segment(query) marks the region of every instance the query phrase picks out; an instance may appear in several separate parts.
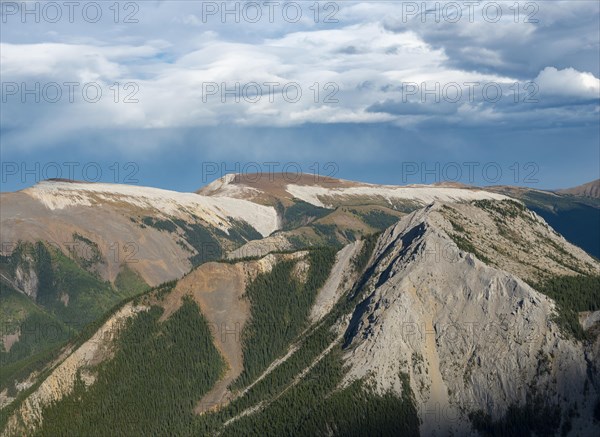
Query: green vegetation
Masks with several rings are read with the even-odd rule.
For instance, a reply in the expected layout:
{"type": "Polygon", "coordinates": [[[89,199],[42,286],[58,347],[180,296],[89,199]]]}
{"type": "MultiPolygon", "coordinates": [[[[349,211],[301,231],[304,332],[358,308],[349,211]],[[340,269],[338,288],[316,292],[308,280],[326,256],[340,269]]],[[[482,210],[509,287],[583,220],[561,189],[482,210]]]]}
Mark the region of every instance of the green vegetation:
{"type": "Polygon", "coordinates": [[[400,218],[398,217],[380,210],[374,209],[366,211],[352,209],[349,211],[360,217],[366,224],[375,229],[381,231],[386,229],[397,222],[400,218]]]}
{"type": "MultiPolygon", "coordinates": [[[[8,389],[8,395],[12,397],[17,393],[15,381],[22,381],[34,371],[39,372],[43,370],[47,363],[57,358],[64,343],[49,344],[45,342],[43,348],[39,348],[42,352],[37,353],[19,361],[6,365],[2,361],[2,372],[0,372],[0,390],[8,389]]],[[[0,415],[0,430],[2,427],[5,410],[0,415]]]]}
{"type": "MultiPolygon", "coordinates": [[[[326,320],[316,329],[311,330],[300,338],[298,348],[289,358],[246,392],[242,397],[238,398],[219,411],[214,413],[205,414],[196,424],[194,435],[213,435],[220,429],[225,422],[251,407],[261,402],[266,402],[275,397],[289,386],[296,375],[309,366],[316,357],[336,339],[330,328],[335,318],[328,315],[326,320]]],[[[239,429],[236,424],[232,428],[239,429]]],[[[325,379],[327,375],[320,376],[325,379]]],[[[311,376],[312,379],[318,376],[311,376]]]]}
{"type": "Polygon", "coordinates": [[[136,295],[140,294],[148,289],[148,286],[140,275],[135,271],[129,268],[127,264],[124,264],[115,279],[115,287],[119,290],[126,293],[128,295],[136,295]]]}
{"type": "Polygon", "coordinates": [[[52,259],[49,251],[47,248],[42,242],[38,241],[35,245],[34,256],[35,263],[38,280],[37,300],[40,304],[45,305],[49,304],[56,296],[56,289],[54,277],[54,272],[52,266],[52,259]]]}
{"type": "MultiPolygon", "coordinates": [[[[335,259],[335,248],[311,249],[306,258],[309,270],[298,269],[303,260],[281,261],[267,274],[261,274],[247,286],[246,292],[251,304],[251,316],[242,335],[245,369],[232,388],[240,390],[247,387],[277,358],[282,356],[293,342],[297,348],[288,359],[244,394],[219,411],[194,416],[192,409],[225,371],[226,365],[212,342],[212,336],[196,304],[190,298],[166,321],[158,322],[163,310],[155,306],[128,321],[114,349],[114,357],[94,368],[82,369],[73,394],[45,409],[43,426],[36,435],[213,435],[320,435],[419,435],[419,421],[408,374],[401,374],[402,393],[376,394],[366,382],[360,380],[341,388],[344,372],[341,341],[331,329],[340,318],[360,312],[371,274],[366,270],[380,235],[365,238],[361,251],[352,260],[353,268],[362,275],[354,290],[341,298],[330,313],[304,333],[311,305],[330,272],[335,259]],[[87,388],[83,381],[88,374],[95,375],[96,383],[87,388]],[[261,407],[251,414],[238,417],[241,412],[260,403],[261,407]],[[312,368],[299,381],[294,380],[313,364],[312,368]],[[235,421],[225,427],[224,422],[235,417],[235,421]]],[[[124,265],[115,282],[115,288],[80,268],[82,265],[38,242],[29,259],[39,277],[41,306],[2,283],[0,317],[18,314],[20,323],[63,323],[74,315],[68,311],[93,311],[124,300],[144,301],[144,296],[130,297],[144,292],[147,287],[136,272],[124,265]],[[106,299],[98,293],[108,293],[116,299],[106,299]]],[[[496,421],[482,411],[470,415],[474,429],[485,435],[547,435],[555,433],[561,423],[560,407],[545,402],[540,398],[531,395],[524,406],[511,406],[503,418],[496,421]]],[[[557,318],[561,326],[575,338],[586,338],[577,319],[577,312],[600,310],[600,277],[553,277],[534,287],[557,301],[559,310],[557,318]]],[[[168,232],[182,232],[185,239],[199,252],[192,261],[196,264],[221,257],[221,248],[216,237],[223,237],[240,244],[256,236],[256,231],[242,221],[228,236],[219,230],[175,219],[144,223],[168,232]],[[206,247],[219,248],[209,254],[206,247]]],[[[11,351],[10,365],[5,367],[6,351],[0,349],[3,366],[0,387],[11,377],[41,366],[67,337],[40,345],[22,335],[11,351]]],[[[476,250],[459,222],[450,220],[455,233],[449,234],[458,247],[489,263],[489,259],[476,250]]],[[[493,202],[480,206],[512,219],[522,213],[522,205],[497,208],[493,202]]],[[[75,342],[86,340],[108,316],[100,311],[75,342]]],[[[328,241],[336,235],[336,226],[314,223],[310,226],[328,241]]],[[[174,280],[155,289],[152,294],[160,300],[177,284],[174,280]]],[[[382,225],[392,216],[381,213],[364,220],[369,226],[382,225]]],[[[289,213],[289,224],[306,213],[306,204],[289,213]]],[[[17,265],[11,257],[2,257],[7,266],[17,265]]],[[[413,354],[413,363],[422,364],[423,356],[413,354]]],[[[539,355],[540,369],[544,370],[545,356],[539,355]]],[[[600,421],[600,400],[595,408],[600,421]]]]}
{"type": "Polygon", "coordinates": [[[309,239],[302,235],[297,235],[291,234],[286,237],[292,246],[294,250],[299,250],[303,248],[309,247],[311,246],[311,242],[309,239]]]}
{"type": "Polygon", "coordinates": [[[332,210],[316,206],[298,199],[294,199],[294,204],[291,206],[286,208],[279,204],[278,210],[283,212],[283,231],[291,230],[305,225],[315,220],[323,217],[331,213],[332,210]]]}
{"type": "MultiPolygon", "coordinates": [[[[162,301],[167,294],[174,289],[177,284],[177,280],[173,280],[161,284],[158,286],[152,289],[152,296],[155,296],[158,300],[162,301]]],[[[137,296],[134,300],[134,304],[138,304],[141,298],[137,296]]]]}
{"type": "MultiPolygon", "coordinates": [[[[201,434],[210,434],[209,430],[218,429],[222,423],[240,413],[245,409],[275,396],[287,387],[294,377],[310,365],[313,360],[336,339],[331,327],[343,316],[350,314],[362,297],[362,290],[357,289],[354,293],[342,298],[317,326],[304,333],[298,340],[298,348],[288,359],[251,388],[243,397],[237,399],[226,408],[212,415],[205,416],[202,421],[203,430],[201,434]]],[[[353,262],[357,273],[362,274],[371,255],[377,239],[376,234],[366,239],[361,251],[353,262]]]]}
{"type": "Polygon", "coordinates": [[[532,287],[556,301],[558,308],[558,313],[556,317],[556,321],[565,333],[572,336],[577,339],[582,340],[587,337],[578,319],[578,312],[587,311],[595,311],[600,310],[600,276],[588,276],[578,275],[576,276],[558,276],[547,279],[537,284],[531,284],[532,287]]]}
{"type": "Polygon", "coordinates": [[[522,203],[509,199],[499,200],[501,201],[485,199],[483,200],[478,200],[471,202],[476,206],[481,209],[495,213],[506,218],[515,218],[520,217],[526,220],[531,220],[526,207],[522,203]]]}
{"type": "Polygon", "coordinates": [[[56,248],[50,247],[42,242],[37,242],[33,245],[29,243],[20,243],[8,260],[9,269],[14,276],[17,266],[21,266],[23,270],[27,272],[31,269],[37,278],[37,293],[36,302],[38,307],[49,311],[65,323],[79,327],[97,318],[119,301],[140,292],[147,286],[138,274],[125,265],[118,276],[115,288],[108,282],[85,270],[79,265],[56,248]]]}
{"type": "Polygon", "coordinates": [[[341,244],[338,238],[337,229],[338,231],[337,225],[331,224],[314,223],[310,225],[314,230],[317,235],[321,238],[324,245],[340,248],[341,244]]]}
{"type": "Polygon", "coordinates": [[[451,238],[460,250],[474,254],[476,257],[486,264],[491,265],[492,261],[479,251],[475,247],[470,241],[467,237],[457,234],[449,233],[450,238],[451,238]]]}
{"type": "MultiPolygon", "coordinates": [[[[222,257],[222,251],[221,246],[211,231],[209,230],[210,226],[204,225],[194,222],[190,223],[179,218],[165,219],[158,219],[151,217],[142,217],[142,223],[143,225],[152,227],[161,231],[172,233],[180,233],[184,241],[188,243],[196,252],[190,260],[193,266],[197,266],[205,262],[215,260],[222,257]]],[[[180,241],[180,245],[185,248],[189,247],[180,241]]]]}
{"type": "Polygon", "coordinates": [[[463,233],[465,232],[465,228],[459,223],[454,220],[450,219],[449,220],[454,230],[458,232],[463,233]]]}
{"type": "Polygon", "coordinates": [[[340,348],[325,356],[304,378],[300,383],[292,387],[258,413],[242,417],[224,429],[223,435],[228,436],[240,435],[240,431],[249,436],[326,436],[331,435],[352,436],[379,435],[383,436],[418,435],[419,421],[407,374],[403,379],[403,388],[401,397],[393,393],[387,393],[381,396],[376,394],[360,380],[340,390],[336,390],[344,375],[340,348]]]}
{"type": "MultiPolygon", "coordinates": [[[[22,400],[34,392],[50,373],[51,369],[47,368],[47,364],[58,357],[66,343],[63,343],[10,365],[3,367],[1,375],[2,381],[1,389],[7,387],[10,393],[14,394],[14,380],[21,381],[34,371],[40,372],[36,382],[30,387],[18,393],[17,399],[7,407],[3,408],[0,412],[0,430],[4,427],[8,418],[18,407],[22,400]]],[[[115,305],[102,316],[84,327],[70,342],[70,346],[75,350],[88,340],[111,317],[126,304],[131,300],[135,305],[139,304],[139,300],[145,297],[137,295],[126,299],[115,305]]],[[[159,285],[151,290],[152,293],[160,294],[170,291],[176,285],[176,281],[170,281],[159,285]]]]}
{"type": "Polygon", "coordinates": [[[159,219],[152,217],[147,216],[142,218],[142,223],[147,226],[152,227],[158,230],[172,233],[176,231],[177,227],[171,220],[165,219],[159,219]]]}
{"type": "Polygon", "coordinates": [[[160,297],[171,291],[176,286],[177,280],[173,280],[161,284],[148,290],[148,291],[140,295],[136,295],[126,299],[116,304],[110,309],[103,314],[104,315],[93,322],[86,325],[72,341],[73,347],[76,348],[82,345],[86,341],[104,324],[115,314],[129,302],[131,302],[135,305],[139,305],[145,301],[149,295],[160,297]]]}
{"type": "Polygon", "coordinates": [[[496,225],[499,234],[510,242],[510,244],[523,247],[523,249],[528,249],[523,244],[523,240],[519,234],[514,231],[514,221],[517,217],[532,223],[533,219],[528,212],[526,207],[522,203],[512,200],[486,200],[473,201],[472,204],[488,212],[496,225]]]}
{"type": "Polygon", "coordinates": [[[194,220],[190,222],[182,219],[173,217],[170,219],[158,219],[151,217],[143,217],[141,225],[144,227],[149,226],[159,230],[171,233],[178,233],[183,239],[177,241],[180,246],[187,249],[191,246],[196,252],[190,259],[191,263],[195,267],[205,262],[219,260],[223,255],[223,251],[222,246],[217,237],[229,241],[236,247],[240,246],[248,241],[262,238],[262,235],[246,222],[232,218],[227,219],[231,222],[232,226],[227,233],[220,229],[204,223],[199,217],[191,216],[194,220]],[[189,246],[184,243],[188,242],[189,246]]]}
{"type": "Polygon", "coordinates": [[[73,237],[74,245],[69,248],[69,252],[78,265],[84,269],[89,271],[95,264],[102,263],[104,260],[99,248],[96,243],[77,233],[73,233],[73,237]]]}
{"type": "Polygon", "coordinates": [[[361,251],[353,262],[356,272],[363,276],[355,290],[340,299],[334,307],[315,328],[304,334],[298,350],[285,362],[252,388],[249,394],[232,407],[243,408],[273,395],[283,388],[288,381],[306,367],[329,345],[336,339],[331,328],[341,317],[351,314],[358,302],[362,301],[365,289],[363,286],[370,276],[370,272],[365,272],[366,265],[371,256],[377,239],[375,235],[369,237],[365,242],[361,251]]]}
{"type": "MultiPolygon", "coordinates": [[[[57,249],[42,242],[32,243],[19,243],[10,256],[3,258],[2,271],[7,277],[15,277],[15,273],[18,268],[27,273],[32,272],[37,278],[37,296],[35,301],[16,290],[6,281],[2,281],[0,291],[0,323],[2,323],[2,335],[9,334],[18,335],[18,339],[7,351],[2,344],[0,348],[0,358],[3,368],[0,380],[0,388],[6,387],[11,388],[16,378],[25,376],[27,371],[41,367],[44,360],[51,356],[54,351],[79,332],[88,324],[101,318],[106,312],[120,302],[145,290],[147,286],[138,274],[125,265],[116,279],[115,287],[82,268],[80,264],[65,255],[57,249]]],[[[94,243],[80,236],[76,238],[92,248],[94,243]]]]}
{"type": "Polygon", "coordinates": [[[255,229],[251,225],[246,222],[241,220],[237,220],[230,217],[229,219],[233,226],[233,227],[229,229],[229,235],[220,230],[216,230],[222,234],[223,238],[227,238],[238,245],[242,245],[249,241],[254,240],[261,239],[262,235],[255,229]]]}
{"type": "MultiPolygon", "coordinates": [[[[364,299],[365,287],[359,286],[354,292],[342,298],[322,320],[299,339],[294,353],[242,396],[217,412],[207,414],[198,419],[193,435],[213,435],[221,431],[225,435],[299,435],[418,435],[419,422],[412,393],[407,375],[400,375],[402,383],[402,397],[388,392],[382,396],[374,394],[368,386],[361,382],[356,382],[345,388],[339,389],[344,372],[341,358],[342,350],[332,327],[341,317],[352,313],[356,305],[364,299]],[[223,423],[262,401],[264,408],[253,414],[239,418],[223,429],[223,423]],[[314,367],[297,383],[293,385],[294,378],[313,363],[314,367]],[[330,352],[319,357],[328,346],[333,346],[330,352]]],[[[367,282],[371,272],[364,272],[377,240],[376,236],[372,236],[365,242],[361,251],[353,262],[358,274],[365,274],[360,284],[367,282]]]]}
{"type": "Polygon", "coordinates": [[[564,247],[558,244],[553,240],[539,233],[536,233],[537,237],[546,245],[551,247],[553,249],[549,252],[547,252],[547,256],[554,261],[559,264],[571,270],[576,273],[585,274],[581,267],[583,267],[577,257],[572,254],[564,249],[564,247]]]}
{"type": "MultiPolygon", "coordinates": [[[[286,350],[291,341],[298,341],[298,349],[284,362],[242,396],[221,410],[196,417],[192,412],[195,405],[223,373],[224,363],[213,345],[211,335],[195,303],[189,300],[165,322],[157,322],[163,311],[156,306],[128,321],[117,341],[114,358],[83,372],[95,375],[96,383],[86,388],[80,379],[72,395],[44,409],[44,426],[37,435],[214,435],[217,430],[229,435],[324,435],[331,431],[337,435],[365,435],[377,425],[381,435],[418,435],[418,420],[407,376],[402,374],[403,388],[401,397],[394,394],[375,395],[364,383],[358,382],[337,391],[344,373],[339,342],[331,328],[341,316],[350,314],[358,302],[364,298],[362,288],[343,298],[318,324],[299,337],[300,330],[306,326],[306,316],[316,293],[328,275],[335,257],[334,249],[311,250],[306,258],[309,266],[304,284],[297,279],[296,261],[254,283],[254,302],[273,314],[275,329],[264,320],[263,330],[250,340],[262,345],[267,337],[286,350]],[[224,422],[261,401],[267,401],[263,410],[224,427],[224,422]],[[319,361],[297,385],[291,385],[294,378],[315,360],[319,361]],[[330,344],[334,349],[318,358],[330,344]],[[294,309],[305,317],[291,317],[294,309]]],[[[353,264],[364,269],[375,245],[376,237],[370,237],[353,264]]],[[[173,280],[152,290],[151,295],[159,298],[169,292],[175,284],[173,280]]],[[[80,345],[108,316],[90,325],[75,343],[80,345]]],[[[134,303],[146,301],[147,295],[132,298],[134,303]]],[[[264,353],[279,355],[277,351],[267,347],[264,353]]],[[[6,419],[7,411],[1,414],[6,419]]]]}
{"type": "Polygon", "coordinates": [[[514,405],[510,406],[504,416],[500,419],[495,421],[481,410],[469,415],[471,421],[474,429],[486,436],[500,437],[507,436],[520,436],[527,437],[532,435],[545,436],[555,435],[561,423],[561,410],[558,405],[550,404],[540,396],[533,396],[529,395],[526,405],[520,406],[514,405]]]}
{"type": "Polygon", "coordinates": [[[468,219],[459,212],[456,209],[445,204],[443,204],[441,210],[444,217],[451,223],[452,227],[455,232],[464,233],[467,231],[461,223],[462,221],[463,223],[468,219]]]}
{"type": "Polygon", "coordinates": [[[220,243],[210,231],[204,226],[197,223],[189,223],[181,219],[172,219],[182,231],[184,240],[194,248],[197,252],[190,260],[194,267],[206,262],[216,260],[222,258],[222,251],[220,243]]]}
{"type": "Polygon", "coordinates": [[[40,360],[48,355],[49,351],[63,344],[75,332],[59,319],[38,306],[27,297],[15,290],[4,282],[0,286],[0,323],[2,328],[0,334],[18,336],[8,351],[0,341],[0,363],[2,367],[0,374],[0,390],[7,387],[11,390],[14,386],[14,379],[20,376],[25,377],[29,370],[37,368],[40,360]]]}
{"type": "Polygon", "coordinates": [[[38,267],[39,286],[38,291],[38,302],[66,323],[79,329],[84,325],[96,319],[118,302],[134,294],[137,290],[116,290],[108,281],[103,281],[96,276],[82,269],[72,260],[57,250],[51,248],[52,254],[48,252],[39,252],[45,255],[38,267]]]}
{"type": "Polygon", "coordinates": [[[208,326],[195,303],[187,298],[182,307],[162,324],[158,320],[163,310],[157,306],[129,320],[119,339],[117,351],[113,359],[98,365],[96,383],[87,389],[80,379],[73,393],[62,400],[45,409],[43,426],[37,434],[41,436],[72,435],[182,435],[189,429],[194,418],[193,411],[195,404],[221,376],[225,368],[225,364],[212,342],[212,337],[208,326]]]}
{"type": "Polygon", "coordinates": [[[352,260],[353,266],[356,272],[362,272],[366,267],[369,260],[372,254],[378,239],[381,234],[377,233],[368,236],[362,240],[363,244],[360,252],[352,260]]]}
{"type": "Polygon", "coordinates": [[[298,264],[298,260],[285,260],[275,265],[271,272],[258,275],[245,289],[251,304],[251,317],[242,334],[244,357],[244,371],[236,382],[236,387],[241,387],[251,382],[278,356],[282,354],[293,340],[306,325],[307,316],[316,295],[328,276],[335,259],[336,250],[328,248],[310,250],[308,257],[309,266],[305,283],[300,280],[294,270],[298,264]]]}

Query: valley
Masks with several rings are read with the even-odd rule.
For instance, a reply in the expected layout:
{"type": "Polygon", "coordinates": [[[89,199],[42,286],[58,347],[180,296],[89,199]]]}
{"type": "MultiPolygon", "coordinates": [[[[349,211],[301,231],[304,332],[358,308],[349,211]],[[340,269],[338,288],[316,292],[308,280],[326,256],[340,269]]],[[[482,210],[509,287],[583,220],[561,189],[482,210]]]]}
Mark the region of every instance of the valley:
{"type": "Polygon", "coordinates": [[[259,435],[363,435],[374,427],[384,435],[497,435],[501,433],[595,435],[600,428],[600,339],[600,262],[564,238],[518,196],[510,197],[507,190],[431,186],[383,187],[330,179],[287,184],[283,177],[256,185],[233,174],[203,188],[200,195],[173,196],[144,189],[121,187],[109,196],[110,185],[79,190],[79,184],[15,193],[3,193],[2,228],[17,242],[2,254],[3,366],[0,393],[2,435],[129,435],[174,433],[180,435],[259,435]],[[124,243],[135,235],[137,263],[111,257],[109,238],[124,243]],[[49,226],[23,227],[20,208],[46,214],[49,226]],[[94,215],[99,201],[111,219],[84,224],[79,217],[94,215]],[[60,234],[89,248],[84,251],[69,250],[70,244],[54,244],[60,234]],[[255,204],[230,216],[227,207],[242,202],[255,204]],[[55,325],[63,328],[51,341],[42,335],[55,325]],[[124,237],[112,233],[118,223],[124,237]]]}

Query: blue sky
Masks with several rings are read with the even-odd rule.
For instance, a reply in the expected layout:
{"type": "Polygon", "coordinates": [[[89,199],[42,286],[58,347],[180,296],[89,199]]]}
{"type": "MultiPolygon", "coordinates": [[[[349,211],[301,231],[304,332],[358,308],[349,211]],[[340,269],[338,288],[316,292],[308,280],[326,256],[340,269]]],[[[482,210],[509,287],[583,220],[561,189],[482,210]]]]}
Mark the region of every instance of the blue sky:
{"type": "Polygon", "coordinates": [[[317,17],[313,1],[289,3],[232,2],[224,16],[221,2],[173,1],[122,2],[116,10],[111,2],[98,2],[100,9],[85,0],[71,11],[60,1],[57,8],[33,2],[3,2],[0,51],[2,84],[1,138],[2,191],[19,190],[43,178],[58,176],[130,183],[190,191],[229,171],[281,170],[310,172],[378,183],[431,183],[446,179],[478,184],[502,183],[547,188],[574,186],[600,177],[600,3],[593,1],[550,1],[516,2],[430,2],[424,9],[421,2],[320,2],[317,17]]]}

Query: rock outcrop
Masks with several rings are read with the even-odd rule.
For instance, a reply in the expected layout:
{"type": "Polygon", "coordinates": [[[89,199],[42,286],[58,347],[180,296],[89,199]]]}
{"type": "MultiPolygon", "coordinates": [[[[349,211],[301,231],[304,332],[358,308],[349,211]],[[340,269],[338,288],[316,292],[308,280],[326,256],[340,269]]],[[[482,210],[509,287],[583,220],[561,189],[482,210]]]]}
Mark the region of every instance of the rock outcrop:
{"type": "MultiPolygon", "coordinates": [[[[463,435],[471,431],[469,414],[480,414],[496,421],[501,420],[510,407],[521,408],[538,401],[537,396],[543,396],[543,408],[559,408],[563,413],[577,406],[580,415],[573,427],[579,435],[593,434],[592,409],[597,397],[590,383],[585,351],[581,343],[566,337],[554,322],[555,304],[511,272],[486,265],[473,254],[459,249],[447,233],[443,205],[435,204],[407,216],[380,237],[372,262],[366,300],[358,306],[348,331],[346,360],[350,367],[347,382],[357,378],[370,378],[380,393],[390,390],[401,392],[400,373],[408,373],[419,408],[423,435],[463,435]]],[[[536,217],[529,227],[544,225],[536,217]]]]}

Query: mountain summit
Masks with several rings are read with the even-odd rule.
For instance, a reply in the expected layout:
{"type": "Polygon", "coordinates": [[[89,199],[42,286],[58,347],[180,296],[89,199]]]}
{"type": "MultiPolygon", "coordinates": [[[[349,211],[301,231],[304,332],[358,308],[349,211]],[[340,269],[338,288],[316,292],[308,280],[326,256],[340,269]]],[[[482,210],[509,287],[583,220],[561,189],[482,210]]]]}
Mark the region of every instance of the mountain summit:
{"type": "MultiPolygon", "coordinates": [[[[557,232],[540,214],[527,208],[530,192],[497,187],[488,189],[452,186],[382,186],[332,179],[291,181],[281,175],[269,181],[228,175],[191,194],[141,187],[49,181],[16,193],[2,193],[1,225],[12,244],[3,246],[1,275],[3,369],[0,388],[2,435],[240,435],[367,435],[375,428],[385,435],[598,435],[600,417],[600,263],[557,232]],[[507,194],[521,192],[522,201],[507,194]]],[[[547,194],[566,203],[574,196],[547,194]]]]}

